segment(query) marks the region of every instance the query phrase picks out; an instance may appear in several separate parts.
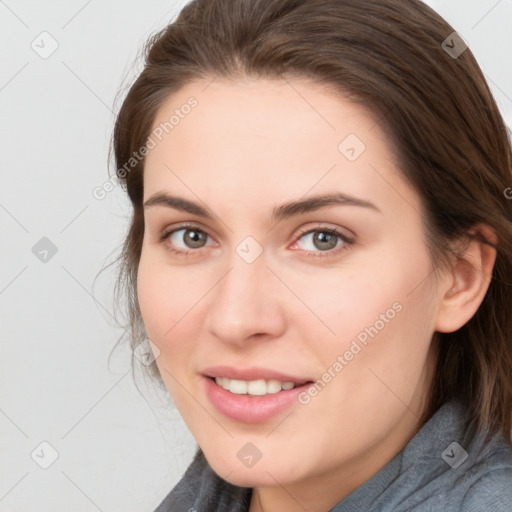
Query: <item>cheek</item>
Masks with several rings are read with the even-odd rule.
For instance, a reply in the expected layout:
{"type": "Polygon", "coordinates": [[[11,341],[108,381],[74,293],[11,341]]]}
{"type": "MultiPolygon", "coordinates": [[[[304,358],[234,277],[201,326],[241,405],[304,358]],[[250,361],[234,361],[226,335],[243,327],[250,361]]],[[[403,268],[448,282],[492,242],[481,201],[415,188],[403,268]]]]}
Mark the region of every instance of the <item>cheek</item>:
{"type": "Polygon", "coordinates": [[[362,443],[375,438],[375,417],[382,418],[380,432],[388,432],[404,413],[404,403],[411,404],[422,380],[431,336],[435,306],[430,282],[427,278],[418,285],[419,277],[429,275],[428,259],[412,261],[404,255],[401,260],[395,257],[387,261],[380,260],[364,275],[345,275],[345,279],[338,282],[329,295],[332,301],[323,301],[322,318],[337,334],[331,343],[317,344],[314,349],[325,372],[320,379],[318,398],[311,396],[311,403],[307,406],[318,423],[314,428],[338,434],[341,430],[346,436],[362,443]],[[326,408],[334,412],[329,416],[325,415],[326,408]],[[347,421],[348,414],[353,420],[347,421]]]}
{"type": "Polygon", "coordinates": [[[142,257],[139,266],[137,278],[137,291],[139,306],[148,336],[153,341],[160,339],[163,335],[172,325],[172,307],[169,303],[169,287],[165,277],[156,265],[151,265],[147,258],[142,257]]]}
{"type": "MultiPolygon", "coordinates": [[[[291,275],[287,281],[294,284],[294,290],[303,303],[314,313],[317,319],[309,313],[302,316],[303,330],[317,332],[316,340],[319,335],[328,342],[332,341],[337,349],[344,348],[353,339],[359,336],[362,341],[366,338],[370,339],[368,331],[374,325],[380,333],[386,331],[391,323],[400,324],[402,320],[397,310],[405,310],[411,298],[406,295],[411,291],[413,279],[422,272],[408,259],[402,256],[403,261],[398,260],[396,254],[383,250],[358,261],[357,266],[341,265],[339,271],[333,269],[318,271],[313,279],[309,277],[299,281],[291,275]]],[[[333,344],[326,344],[332,348],[333,344]]]]}
{"type": "Polygon", "coordinates": [[[179,348],[187,345],[171,342],[182,336],[180,332],[186,324],[187,313],[197,299],[198,292],[194,290],[195,288],[187,284],[184,273],[176,269],[172,269],[161,262],[159,257],[143,251],[139,265],[137,279],[137,292],[139,305],[148,337],[158,346],[162,353],[166,355],[170,352],[174,352],[179,348]]]}
{"type": "Polygon", "coordinates": [[[336,277],[334,273],[315,279],[315,288],[306,282],[298,289],[305,302],[316,312],[322,321],[304,323],[305,332],[309,331],[311,340],[318,339],[320,335],[328,343],[315,343],[315,351],[325,368],[331,367],[339,355],[347,355],[346,359],[353,370],[349,372],[356,381],[368,382],[368,368],[382,369],[389,375],[397,373],[390,378],[400,385],[418,378],[430,343],[435,313],[435,298],[432,292],[431,279],[427,277],[431,270],[431,263],[425,251],[416,251],[414,257],[399,249],[399,245],[391,245],[373,253],[364,261],[358,261],[358,268],[347,268],[336,277]],[[315,338],[313,330],[319,334],[315,338]]]}
{"type": "Polygon", "coordinates": [[[148,338],[157,346],[160,352],[155,361],[161,376],[172,398],[179,410],[186,410],[189,404],[186,396],[182,396],[181,389],[178,383],[184,381],[191,359],[189,354],[193,348],[190,340],[196,338],[193,334],[185,331],[191,327],[187,322],[188,318],[187,311],[192,307],[188,304],[193,300],[187,297],[189,288],[177,280],[176,272],[172,272],[158,261],[155,255],[142,253],[137,278],[137,290],[139,306],[148,338]]]}

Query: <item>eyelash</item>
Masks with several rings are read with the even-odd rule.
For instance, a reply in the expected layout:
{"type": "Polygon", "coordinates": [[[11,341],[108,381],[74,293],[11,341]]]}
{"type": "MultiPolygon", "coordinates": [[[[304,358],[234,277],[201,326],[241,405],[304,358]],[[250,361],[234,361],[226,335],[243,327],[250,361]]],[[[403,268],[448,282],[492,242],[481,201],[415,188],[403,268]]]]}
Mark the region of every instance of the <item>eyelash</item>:
{"type": "MultiPolygon", "coordinates": [[[[320,226],[312,229],[305,229],[298,234],[296,241],[308,234],[316,232],[320,232],[334,235],[341,239],[344,244],[341,246],[325,251],[313,251],[307,253],[308,257],[329,257],[334,256],[348,249],[355,244],[355,240],[346,236],[335,228],[320,226]]],[[[194,252],[198,252],[196,250],[183,251],[175,249],[164,242],[173,234],[178,231],[188,229],[200,232],[208,236],[208,233],[193,224],[186,223],[168,231],[164,231],[159,237],[159,242],[165,245],[166,250],[181,256],[186,256],[194,252]]]]}

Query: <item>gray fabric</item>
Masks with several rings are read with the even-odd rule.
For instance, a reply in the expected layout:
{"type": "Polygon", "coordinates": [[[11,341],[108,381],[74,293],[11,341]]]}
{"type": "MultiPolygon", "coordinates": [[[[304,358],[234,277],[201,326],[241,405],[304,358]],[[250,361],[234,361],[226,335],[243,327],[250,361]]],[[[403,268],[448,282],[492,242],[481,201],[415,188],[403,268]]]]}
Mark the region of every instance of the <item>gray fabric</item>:
{"type": "MultiPolygon", "coordinates": [[[[482,434],[475,436],[472,442],[468,442],[469,434],[464,429],[464,407],[455,400],[442,406],[395,457],[371,478],[337,504],[330,512],[439,512],[512,512],[512,449],[501,434],[495,434],[489,443],[484,445],[482,434]],[[469,456],[457,467],[462,452],[458,446],[451,443],[457,443],[469,456]]],[[[233,486],[216,475],[209,466],[200,449],[181,480],[157,508],[154,512],[248,512],[252,489],[233,486]]]]}

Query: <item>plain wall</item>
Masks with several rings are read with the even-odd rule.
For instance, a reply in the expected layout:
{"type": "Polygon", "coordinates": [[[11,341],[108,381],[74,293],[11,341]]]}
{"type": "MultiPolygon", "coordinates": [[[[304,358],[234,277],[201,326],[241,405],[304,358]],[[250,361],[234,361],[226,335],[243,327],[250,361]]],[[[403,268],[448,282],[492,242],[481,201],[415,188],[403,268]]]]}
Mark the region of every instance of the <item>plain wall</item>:
{"type": "MultiPolygon", "coordinates": [[[[121,84],[130,83],[138,66],[133,61],[146,38],[171,20],[185,2],[156,0],[144,1],[48,1],[8,0],[0,3],[1,70],[0,77],[1,129],[0,221],[1,225],[0,296],[2,338],[0,360],[0,511],[19,512],[152,511],[183,474],[196,447],[180,416],[165,398],[141,382],[142,395],[133,384],[128,347],[116,350],[108,367],[107,358],[121,331],[112,325],[114,270],[108,270],[92,285],[99,270],[115,256],[128,227],[129,203],[119,186],[100,200],[93,197],[93,189],[108,180],[107,152],[114,119],[125,91],[121,84]],[[59,456],[46,470],[41,467],[52,462],[53,449],[59,456]]],[[[512,127],[512,4],[509,0],[429,1],[465,39],[479,61],[507,121],[512,127]]]]}

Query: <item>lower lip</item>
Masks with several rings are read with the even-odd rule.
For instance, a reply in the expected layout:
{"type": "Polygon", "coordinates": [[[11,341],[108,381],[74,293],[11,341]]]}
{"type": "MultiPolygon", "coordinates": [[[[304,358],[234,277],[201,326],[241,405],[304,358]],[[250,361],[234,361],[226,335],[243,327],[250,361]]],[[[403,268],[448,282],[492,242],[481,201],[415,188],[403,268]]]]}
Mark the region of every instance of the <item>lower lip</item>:
{"type": "Polygon", "coordinates": [[[285,410],[293,404],[298,402],[297,398],[299,394],[308,388],[312,383],[308,383],[289,390],[283,390],[277,393],[269,394],[261,396],[254,396],[246,394],[241,395],[232,393],[226,390],[209,377],[204,377],[205,382],[206,392],[209,399],[219,412],[228,417],[239,422],[250,423],[258,423],[263,422],[277,415],[285,410]]]}

